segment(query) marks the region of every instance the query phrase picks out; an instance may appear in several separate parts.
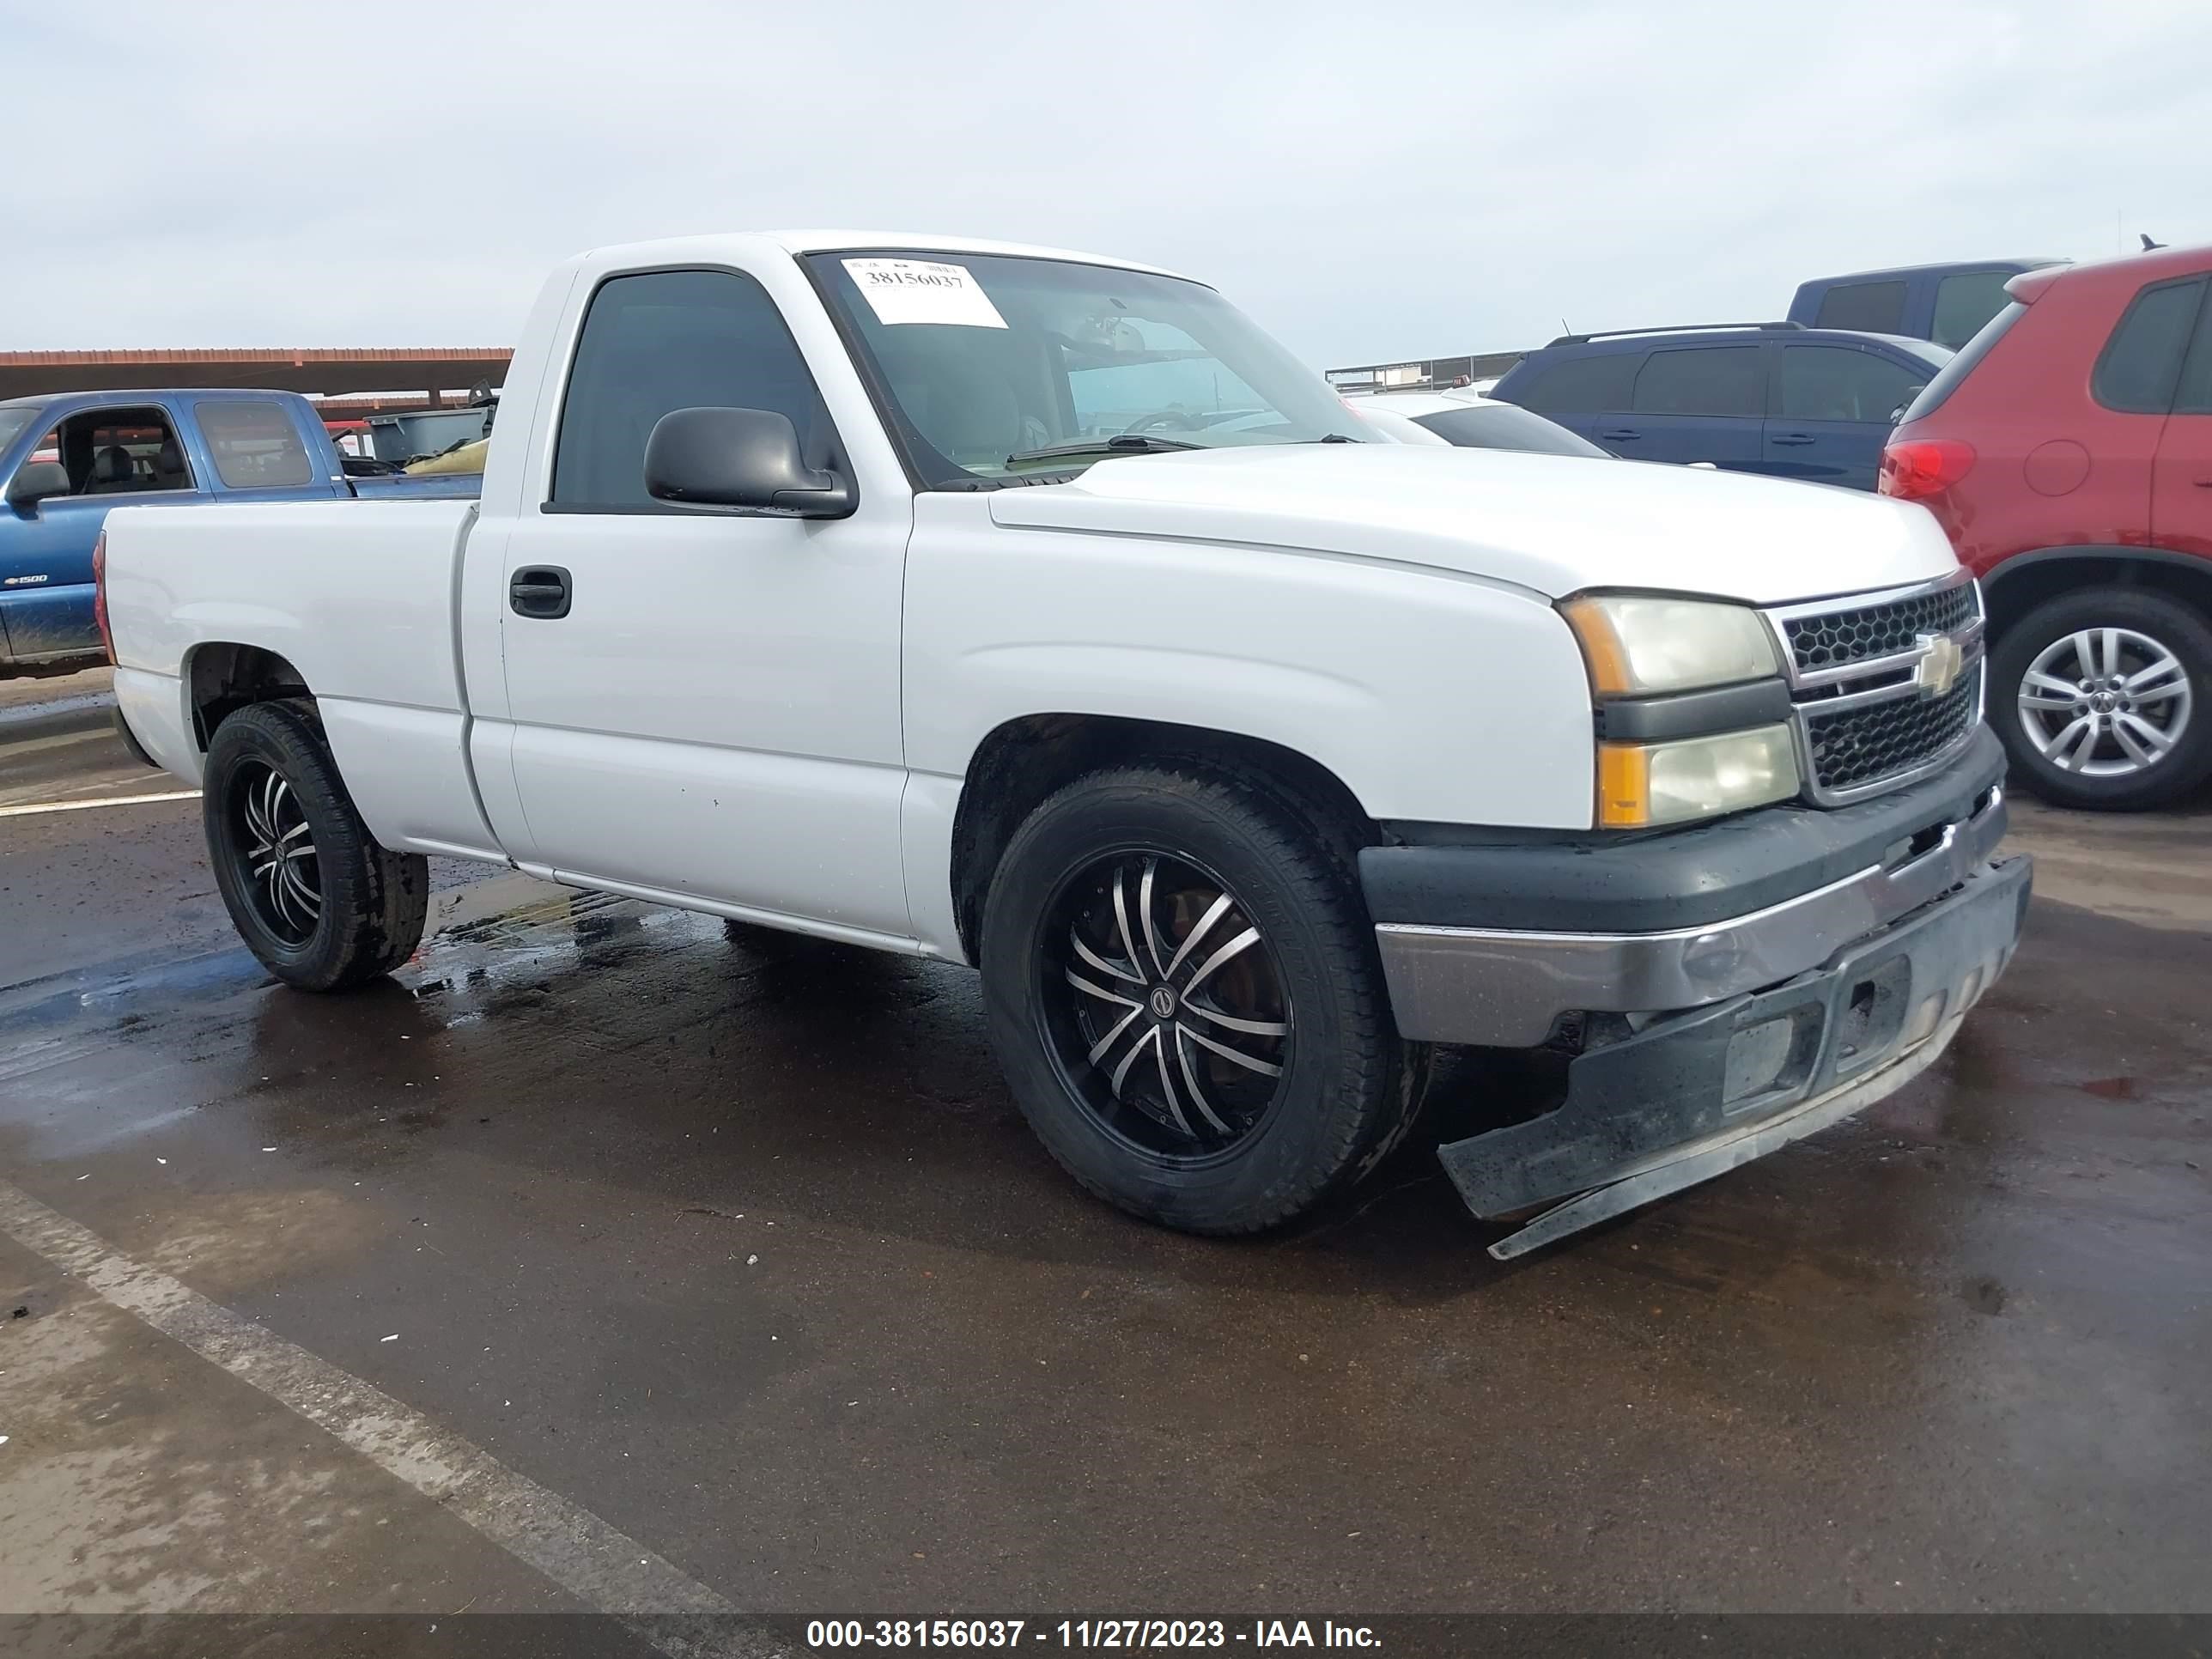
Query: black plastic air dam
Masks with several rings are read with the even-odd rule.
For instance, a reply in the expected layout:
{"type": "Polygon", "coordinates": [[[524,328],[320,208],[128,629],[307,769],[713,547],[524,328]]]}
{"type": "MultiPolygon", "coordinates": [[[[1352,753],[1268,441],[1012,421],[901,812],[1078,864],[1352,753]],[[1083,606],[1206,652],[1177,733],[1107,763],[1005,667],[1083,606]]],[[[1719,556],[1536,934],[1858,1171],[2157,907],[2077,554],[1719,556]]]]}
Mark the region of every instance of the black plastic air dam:
{"type": "Polygon", "coordinates": [[[1364,848],[1358,857],[1364,896],[1376,923],[1597,933],[1659,932],[1712,924],[1780,903],[1882,862],[1885,851],[1929,825],[1964,820],[1976,800],[2002,780],[2006,765],[2002,744],[1994,732],[1984,726],[1950,764],[1932,777],[1857,805],[1826,811],[1792,805],[1759,809],[1706,825],[1630,837],[1590,835],[1543,841],[1447,845],[1448,826],[1420,826],[1439,838],[1426,844],[1364,848]]]}
{"type": "Polygon", "coordinates": [[[1565,1103],[1543,1116],[1438,1147],[1438,1156],[1470,1210],[1487,1219],[1555,1205],[1490,1249],[1506,1260],[1778,1149],[1893,1093],[1937,1058],[1964,1014],[2009,963],[2031,898],[2032,860],[2019,856],[1987,865],[1960,889],[1784,985],[1657,1022],[1632,1037],[1584,1053],[1570,1064],[1565,1103]],[[1737,1036],[1782,1021],[1787,1042],[1738,1043],[1737,1036]],[[1777,1071],[1737,1100],[1747,1068],[1772,1061],[1777,1071]]]}

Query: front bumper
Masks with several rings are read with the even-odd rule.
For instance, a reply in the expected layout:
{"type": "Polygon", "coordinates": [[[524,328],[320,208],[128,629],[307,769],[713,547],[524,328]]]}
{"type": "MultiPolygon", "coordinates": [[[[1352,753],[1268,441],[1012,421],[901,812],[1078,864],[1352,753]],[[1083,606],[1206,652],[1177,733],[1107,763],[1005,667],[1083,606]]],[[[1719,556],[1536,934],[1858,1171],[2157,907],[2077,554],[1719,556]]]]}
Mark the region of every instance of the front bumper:
{"type": "Polygon", "coordinates": [[[1827,964],[1770,989],[1653,1023],[1628,1038],[1585,1051],[1569,1064],[1565,1103],[1542,1116],[1439,1147],[1439,1157],[1470,1209],[1488,1218],[1553,1205],[1490,1252],[1506,1260],[1666,1194],[1698,1183],[1826,1127],[1900,1088],[1941,1055],[1961,1019],[2010,961],[2030,897],[2031,861],[2017,857],[1973,872],[1961,887],[1873,938],[1843,950],[1827,964]]]}
{"type": "Polygon", "coordinates": [[[1962,883],[1991,858],[2007,828],[2001,748],[1986,731],[1942,777],[1879,801],[1828,813],[1783,808],[1668,836],[1595,848],[1498,847],[1369,848],[1360,860],[1397,1027],[1408,1040],[1520,1048],[1543,1043],[1564,1016],[1589,1012],[1639,1014],[1707,1006],[1822,965],[1842,946],[1888,926],[1962,883]]]}
{"type": "Polygon", "coordinates": [[[1473,840],[1366,849],[1360,865],[1400,1032],[1412,1040],[1523,1048],[1548,1044],[1571,1051],[1563,1103],[1536,1118],[1439,1148],[1442,1159],[1471,1209],[1493,1218],[1555,1205],[1492,1252],[1509,1257],[1760,1155],[1890,1094],[1932,1062],[2013,953],[2031,890],[2027,860],[1991,860],[2006,827],[2002,750],[1984,730],[1942,775],[1875,801],[1826,812],[1779,809],[1662,838],[1505,845],[1473,840]]]}

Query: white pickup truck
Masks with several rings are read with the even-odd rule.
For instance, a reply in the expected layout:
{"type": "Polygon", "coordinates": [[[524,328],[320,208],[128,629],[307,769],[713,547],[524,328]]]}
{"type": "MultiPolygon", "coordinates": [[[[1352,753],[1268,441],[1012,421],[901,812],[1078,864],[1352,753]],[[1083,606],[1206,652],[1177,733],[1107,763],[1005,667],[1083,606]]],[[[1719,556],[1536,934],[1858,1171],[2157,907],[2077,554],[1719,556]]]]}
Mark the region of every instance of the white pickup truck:
{"type": "Polygon", "coordinates": [[[122,715],[157,763],[201,786],[216,878],[243,939],[278,980],[308,991],[351,987],[407,961],[424,926],[426,854],[498,862],[556,881],[981,969],[995,1051],[1033,1127],[1078,1182],[1127,1211],[1180,1229],[1233,1234],[1284,1223],[1358,1179],[1410,1130],[1435,1044],[1549,1051],[1563,1081],[1540,1110],[1439,1150],[1471,1209],[1535,1218],[1492,1250],[1511,1255],[1794,1139],[1897,1089],[1934,1060],[2012,952],[2029,891],[2026,860],[1991,861],[2004,825],[1999,745],[1982,726],[1979,601],[1934,520],[1915,506],[1789,483],[1609,460],[1387,443],[1212,289],[1160,270],[1078,254],[939,237],[791,233],[717,236],[600,250],[566,264],[544,288],[515,356],[478,501],[129,508],[108,520],[101,586],[122,715]]]}

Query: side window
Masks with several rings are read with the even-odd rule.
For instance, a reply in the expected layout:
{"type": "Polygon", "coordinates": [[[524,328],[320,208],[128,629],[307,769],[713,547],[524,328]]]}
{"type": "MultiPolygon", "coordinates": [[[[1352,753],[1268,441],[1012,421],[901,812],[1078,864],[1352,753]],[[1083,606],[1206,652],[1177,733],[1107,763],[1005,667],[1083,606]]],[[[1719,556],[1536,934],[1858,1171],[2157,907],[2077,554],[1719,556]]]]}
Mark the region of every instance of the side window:
{"type": "Polygon", "coordinates": [[[1627,410],[1636,368],[1642,357],[1638,351],[1605,352],[1559,361],[1540,370],[1517,401],[1522,408],[1540,413],[1581,413],[1627,410]]]}
{"type": "Polygon", "coordinates": [[[1822,299],[1814,325],[1818,327],[1899,334],[1904,329],[1907,284],[1900,280],[1845,284],[1830,288],[1822,299]]]}
{"type": "Polygon", "coordinates": [[[656,422],[675,410],[703,405],[777,410],[790,418],[810,462],[826,461],[832,439],[829,419],[806,364],[775,304],[754,279],[729,271],[671,270],[611,277],[593,295],[580,333],[561,415],[549,505],[558,508],[655,510],[645,488],[643,462],[647,441],[656,422]]]}
{"type": "Polygon", "coordinates": [[[1764,380],[1759,346],[1748,345],[1654,350],[1635,380],[1633,411],[1651,414],[1760,416],[1765,412],[1764,380]]]}
{"type": "Polygon", "coordinates": [[[35,447],[32,459],[58,461],[67,474],[71,495],[139,494],[193,488],[189,466],[167,414],[157,406],[86,410],[60,422],[35,447]]]}
{"type": "Polygon", "coordinates": [[[301,486],[314,482],[314,464],[284,406],[269,400],[204,402],[195,404],[194,412],[222,484],[233,490],[301,486]]]}
{"type": "Polygon", "coordinates": [[[1931,334],[1934,343],[1954,349],[1962,346],[2009,302],[2004,288],[2011,274],[1999,270],[1960,273],[1942,278],[1936,288],[1931,334]]]}
{"type": "Polygon", "coordinates": [[[2183,367],[2172,406],[2173,414],[2212,414],[2212,304],[2201,305],[2194,337],[2183,367]]]}
{"type": "Polygon", "coordinates": [[[1784,347],[1778,376],[1778,414],[1784,419],[1890,423],[1892,414],[1912,402],[1933,374],[1930,369],[1916,372],[1872,352],[1833,346],[1797,345],[1784,347]]]}
{"type": "Polygon", "coordinates": [[[2179,368],[2207,283],[2203,277],[2145,288],[2133,300],[2114,329],[2097,362],[2092,378],[2092,392],[2098,402],[2118,412],[2166,414],[2173,401],[2179,368]]]}

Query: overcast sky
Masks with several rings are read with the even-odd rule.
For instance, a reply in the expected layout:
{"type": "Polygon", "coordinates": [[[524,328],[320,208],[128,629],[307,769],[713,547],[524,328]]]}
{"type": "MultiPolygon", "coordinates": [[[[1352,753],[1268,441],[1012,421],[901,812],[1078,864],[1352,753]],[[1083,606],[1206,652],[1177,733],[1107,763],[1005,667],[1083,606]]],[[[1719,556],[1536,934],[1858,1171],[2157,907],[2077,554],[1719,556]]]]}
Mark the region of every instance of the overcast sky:
{"type": "Polygon", "coordinates": [[[1158,263],[1214,283],[1316,367],[1529,345],[1558,330],[1778,316],[1800,279],[1885,263],[2022,253],[2102,258],[2142,230],[2172,243],[2212,241],[2212,6],[2204,0],[1858,3],[1483,4],[1475,0],[1170,4],[948,0],[659,0],[504,5],[374,0],[78,7],[0,0],[0,125],[13,155],[0,175],[0,349],[508,343],[547,264],[584,246],[665,234],[803,224],[933,230],[1063,245],[1158,263]]]}

